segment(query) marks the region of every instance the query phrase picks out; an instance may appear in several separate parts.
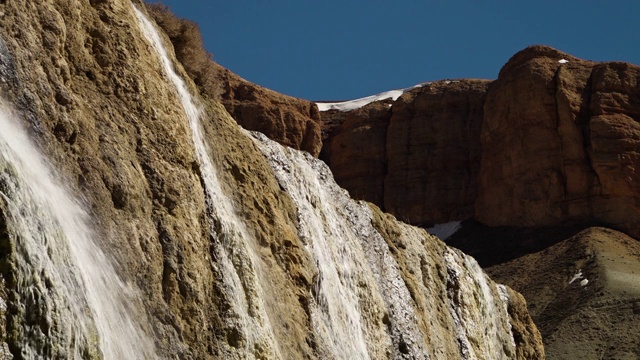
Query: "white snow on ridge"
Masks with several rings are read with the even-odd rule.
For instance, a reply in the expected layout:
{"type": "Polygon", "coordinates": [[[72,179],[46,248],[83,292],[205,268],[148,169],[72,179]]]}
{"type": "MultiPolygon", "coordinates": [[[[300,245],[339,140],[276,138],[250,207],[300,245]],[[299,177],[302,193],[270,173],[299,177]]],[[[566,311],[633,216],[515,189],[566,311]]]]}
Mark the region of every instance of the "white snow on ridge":
{"type": "Polygon", "coordinates": [[[558,61],[558,63],[563,64],[568,63],[569,61],[565,59],[562,59],[558,61]]]}
{"type": "Polygon", "coordinates": [[[433,227],[427,228],[427,232],[438,237],[439,239],[444,240],[448,238],[457,232],[461,227],[461,221],[454,221],[447,223],[441,224],[437,224],[433,227]]]}
{"type": "Polygon", "coordinates": [[[571,284],[575,281],[581,279],[583,277],[581,269],[570,279],[569,284],[571,284]]]}
{"type": "Polygon", "coordinates": [[[406,88],[387,91],[374,95],[348,101],[328,103],[329,102],[317,102],[316,104],[318,107],[319,111],[338,110],[343,112],[358,109],[372,102],[391,98],[394,101],[406,92],[415,88],[419,88],[428,83],[421,83],[414,86],[406,88]]]}

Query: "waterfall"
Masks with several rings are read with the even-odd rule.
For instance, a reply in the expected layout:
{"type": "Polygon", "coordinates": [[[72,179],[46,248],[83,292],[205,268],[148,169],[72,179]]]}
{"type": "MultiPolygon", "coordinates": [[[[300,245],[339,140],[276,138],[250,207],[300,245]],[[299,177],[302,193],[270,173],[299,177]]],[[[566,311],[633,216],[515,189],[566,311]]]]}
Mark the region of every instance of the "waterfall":
{"type": "MultiPolygon", "coordinates": [[[[375,216],[366,204],[352,200],[335,182],[327,166],[308,154],[283,147],[269,140],[263,134],[253,133],[252,137],[268,161],[280,186],[290,197],[296,207],[298,236],[315,265],[315,276],[309,307],[315,350],[319,358],[336,359],[377,359],[382,358],[419,359],[439,358],[450,350],[430,348],[439,343],[427,337],[434,335],[444,343],[443,331],[455,330],[454,346],[463,358],[471,358],[484,348],[491,358],[507,358],[513,353],[513,340],[496,334],[510,334],[504,299],[497,288],[492,288],[482,270],[470,259],[446,249],[444,261],[449,280],[459,292],[449,293],[445,286],[427,291],[423,308],[435,316],[440,301],[444,300],[450,311],[448,319],[428,319],[433,329],[426,329],[418,321],[427,314],[419,313],[401,269],[385,240],[372,224],[375,216]],[[455,329],[446,328],[450,322],[455,329]]],[[[201,109],[175,68],[155,27],[140,10],[134,7],[141,30],[160,60],[164,72],[175,88],[188,120],[205,190],[208,210],[211,216],[217,263],[224,276],[224,290],[231,301],[231,309],[224,315],[227,334],[233,334],[233,341],[227,340],[226,357],[249,358],[263,356],[267,358],[283,358],[272,329],[265,304],[265,294],[273,296],[265,279],[268,274],[256,252],[253,236],[236,213],[232,201],[224,193],[204,137],[201,121],[201,109]]],[[[415,234],[409,234],[412,250],[420,260],[417,266],[436,266],[424,249],[430,236],[415,229],[415,234]]],[[[423,283],[418,289],[427,290],[429,283],[423,283]]]]}
{"type": "Polygon", "coordinates": [[[454,249],[448,248],[445,254],[445,258],[447,266],[447,282],[451,285],[449,295],[449,311],[455,323],[455,332],[460,346],[462,359],[475,359],[487,354],[493,354],[492,358],[499,359],[512,358],[516,347],[511,326],[506,316],[495,316],[501,313],[506,314],[509,299],[506,289],[500,285],[494,285],[493,291],[488,278],[474,259],[467,256],[454,249]]]}
{"type": "Polygon", "coordinates": [[[154,346],[135,322],[139,320],[129,303],[136,292],[120,280],[110,262],[96,243],[96,234],[89,228],[90,218],[81,205],[60,182],[59,178],[31,141],[8,106],[0,102],[0,195],[8,230],[15,240],[13,260],[16,298],[13,302],[14,315],[22,325],[20,340],[22,358],[91,358],[122,359],[126,358],[149,359],[155,358],[154,346]]]}
{"type": "Polygon", "coordinates": [[[324,340],[331,358],[341,359],[394,358],[429,358],[417,321],[417,315],[408,289],[402,278],[400,269],[385,241],[372,225],[372,212],[366,204],[352,200],[345,191],[336,184],[328,167],[322,162],[306,153],[283,147],[259,133],[252,133],[256,143],[268,160],[281,187],[290,195],[298,210],[298,231],[305,247],[317,264],[318,277],[315,284],[313,314],[314,326],[319,338],[324,340]]]}
{"type": "MultiPolygon", "coordinates": [[[[271,327],[264,303],[263,284],[260,280],[259,259],[254,253],[253,245],[255,241],[244,223],[239,217],[234,209],[232,201],[224,193],[217,175],[217,171],[210,157],[200,121],[202,112],[200,107],[189,91],[184,81],[174,68],[156,28],[138,8],[133,6],[141,29],[145,37],[157,54],[166,75],[175,88],[187,117],[206,192],[208,210],[221,226],[217,232],[212,224],[211,232],[217,240],[214,246],[218,256],[228,294],[232,300],[232,314],[226,317],[229,332],[237,334],[239,338],[233,341],[239,343],[233,346],[243,352],[238,356],[245,357],[254,356],[258,353],[269,358],[282,358],[271,327]]],[[[235,349],[227,349],[233,353],[235,349]]]]}

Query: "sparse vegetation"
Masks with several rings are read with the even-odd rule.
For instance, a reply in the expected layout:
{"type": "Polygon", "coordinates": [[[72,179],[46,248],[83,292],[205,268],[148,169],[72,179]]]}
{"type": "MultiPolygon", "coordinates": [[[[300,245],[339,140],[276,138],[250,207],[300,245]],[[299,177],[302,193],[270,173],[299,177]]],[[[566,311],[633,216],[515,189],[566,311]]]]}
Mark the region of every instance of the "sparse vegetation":
{"type": "Polygon", "coordinates": [[[146,6],[149,13],[169,37],[174,47],[178,61],[180,61],[185,69],[204,95],[209,97],[218,98],[221,91],[221,87],[217,77],[216,70],[212,63],[213,61],[213,55],[205,50],[204,47],[201,33],[197,24],[190,20],[180,18],[171,12],[168,6],[160,3],[147,3],[146,6]]]}

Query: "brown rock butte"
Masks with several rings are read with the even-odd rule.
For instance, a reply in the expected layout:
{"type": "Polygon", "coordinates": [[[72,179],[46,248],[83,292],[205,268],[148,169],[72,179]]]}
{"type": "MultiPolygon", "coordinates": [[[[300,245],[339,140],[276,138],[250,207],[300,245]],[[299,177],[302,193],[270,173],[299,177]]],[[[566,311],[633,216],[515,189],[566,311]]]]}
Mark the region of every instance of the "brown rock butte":
{"type": "Polygon", "coordinates": [[[542,47],[530,47],[515,55],[505,66],[489,89],[485,106],[485,116],[481,134],[482,156],[475,215],[478,220],[492,226],[503,225],[536,227],[561,224],[567,222],[600,222],[627,232],[636,237],[640,236],[640,218],[638,174],[640,142],[640,67],[623,63],[597,63],[580,60],[550,48],[542,47]],[[560,64],[561,58],[569,61],[560,64]]]}
{"type": "Polygon", "coordinates": [[[490,226],[538,227],[572,223],[604,223],[635,236],[640,236],[640,158],[640,86],[640,68],[626,63],[598,63],[581,60],[547,46],[532,46],[514,55],[504,67],[495,81],[469,80],[439,82],[409,91],[388,106],[371,104],[364,108],[342,113],[334,111],[322,113],[325,139],[321,156],[331,167],[338,182],[355,197],[372,201],[400,218],[415,224],[431,224],[473,218],[490,226]],[[385,108],[386,112],[370,112],[376,108],[385,108]]]}

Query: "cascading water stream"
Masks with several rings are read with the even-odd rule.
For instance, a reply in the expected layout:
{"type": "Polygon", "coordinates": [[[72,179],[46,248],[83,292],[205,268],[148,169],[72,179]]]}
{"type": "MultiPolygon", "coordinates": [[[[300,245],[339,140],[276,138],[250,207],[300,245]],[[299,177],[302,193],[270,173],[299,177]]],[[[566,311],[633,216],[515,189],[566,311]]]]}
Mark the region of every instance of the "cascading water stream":
{"type": "Polygon", "coordinates": [[[462,254],[458,251],[448,248],[445,254],[445,258],[447,266],[448,282],[454,284],[449,295],[449,311],[455,322],[455,332],[460,346],[462,359],[475,359],[488,353],[493,354],[493,358],[508,358],[508,355],[515,353],[515,342],[512,331],[511,324],[503,317],[495,316],[501,312],[507,313],[507,305],[509,300],[507,292],[503,285],[497,285],[494,293],[491,288],[488,278],[475,260],[462,254]],[[478,350],[478,344],[482,344],[482,354],[478,350]],[[476,311],[464,311],[470,308],[476,309],[476,311]]]}
{"type": "Polygon", "coordinates": [[[7,105],[0,101],[0,189],[8,230],[15,239],[15,284],[17,316],[23,322],[20,350],[22,358],[85,358],[102,357],[106,359],[156,359],[154,346],[137,324],[141,319],[130,304],[136,292],[119,279],[111,263],[95,242],[95,235],[87,224],[91,221],[83,208],[58,181],[58,177],[32,143],[7,105]]]}
{"type": "Polygon", "coordinates": [[[372,213],[366,204],[352,200],[335,182],[326,164],[302,152],[282,147],[259,133],[251,133],[258,146],[269,161],[282,188],[290,195],[298,210],[298,232],[306,248],[317,264],[318,274],[312,318],[319,338],[325,341],[333,358],[352,359],[377,358],[391,350],[392,358],[429,358],[417,321],[410,294],[402,278],[400,270],[383,238],[372,225],[372,213]],[[386,329],[378,329],[365,319],[377,312],[385,312],[387,320],[386,329]]]}
{"type": "Polygon", "coordinates": [[[313,310],[311,315],[318,338],[324,341],[330,356],[339,359],[370,359],[366,335],[367,329],[361,317],[362,310],[360,306],[359,283],[363,274],[363,255],[358,253],[359,246],[352,237],[347,236],[351,232],[340,222],[340,218],[332,208],[315,174],[304,161],[298,162],[291,161],[283,154],[284,150],[278,146],[274,149],[268,149],[261,142],[257,143],[269,159],[282,165],[286,169],[274,169],[280,183],[298,206],[299,234],[308,252],[312,255],[318,269],[318,277],[315,284],[313,310]]]}
{"type": "MultiPolygon", "coordinates": [[[[417,319],[425,314],[418,314],[399,266],[385,241],[372,225],[373,215],[366,205],[351,200],[345,191],[336,185],[328,168],[321,162],[299,152],[281,147],[260,134],[255,134],[256,143],[268,160],[281,187],[290,196],[298,211],[297,228],[298,234],[311,258],[315,260],[317,273],[310,306],[310,318],[314,334],[313,338],[319,358],[344,359],[393,358],[438,358],[445,350],[431,349],[417,319]]],[[[213,226],[211,232],[216,238],[214,245],[219,266],[224,275],[226,295],[232,300],[230,314],[225,314],[226,326],[237,331],[241,340],[227,349],[229,357],[249,358],[257,354],[251,350],[259,347],[266,358],[282,358],[264,304],[265,274],[261,274],[262,264],[254,252],[254,242],[243,221],[238,217],[230,200],[224,193],[209,154],[200,123],[201,112],[182,78],[177,74],[154,26],[139,10],[135,9],[141,29],[160,59],[164,72],[175,87],[189,122],[206,192],[208,209],[215,221],[221,223],[217,232],[213,226]]],[[[505,311],[503,303],[479,304],[475,300],[495,301],[493,293],[479,267],[465,258],[447,256],[447,268],[459,278],[464,275],[465,283],[457,287],[465,290],[455,295],[460,304],[469,304],[469,308],[481,307],[477,315],[451,303],[451,314],[462,356],[473,356],[471,346],[491,342],[487,349],[498,358],[504,358],[504,351],[509,352],[513,340],[497,337],[494,330],[507,324],[485,321],[495,316],[496,311],[505,311]],[[468,333],[465,324],[474,329],[468,333]]],[[[425,244],[417,240],[415,251],[425,244]]],[[[427,234],[414,234],[415,240],[427,234]]],[[[507,321],[504,313],[500,321],[507,321]]]]}
{"type": "Polygon", "coordinates": [[[255,350],[272,358],[281,358],[263,301],[264,297],[261,282],[256,268],[259,261],[253,252],[251,235],[243,222],[236,213],[231,200],[224,194],[203,135],[201,124],[201,109],[191,95],[183,79],[176,72],[156,28],[142,12],[133,6],[142,32],[157,54],[166,75],[175,87],[189,123],[193,141],[199,163],[207,197],[208,208],[212,215],[220,224],[221,229],[216,232],[212,225],[211,231],[219,241],[216,247],[228,294],[232,299],[233,315],[225,319],[231,322],[230,327],[240,335],[239,343],[244,343],[244,356],[251,356],[255,350]]]}

